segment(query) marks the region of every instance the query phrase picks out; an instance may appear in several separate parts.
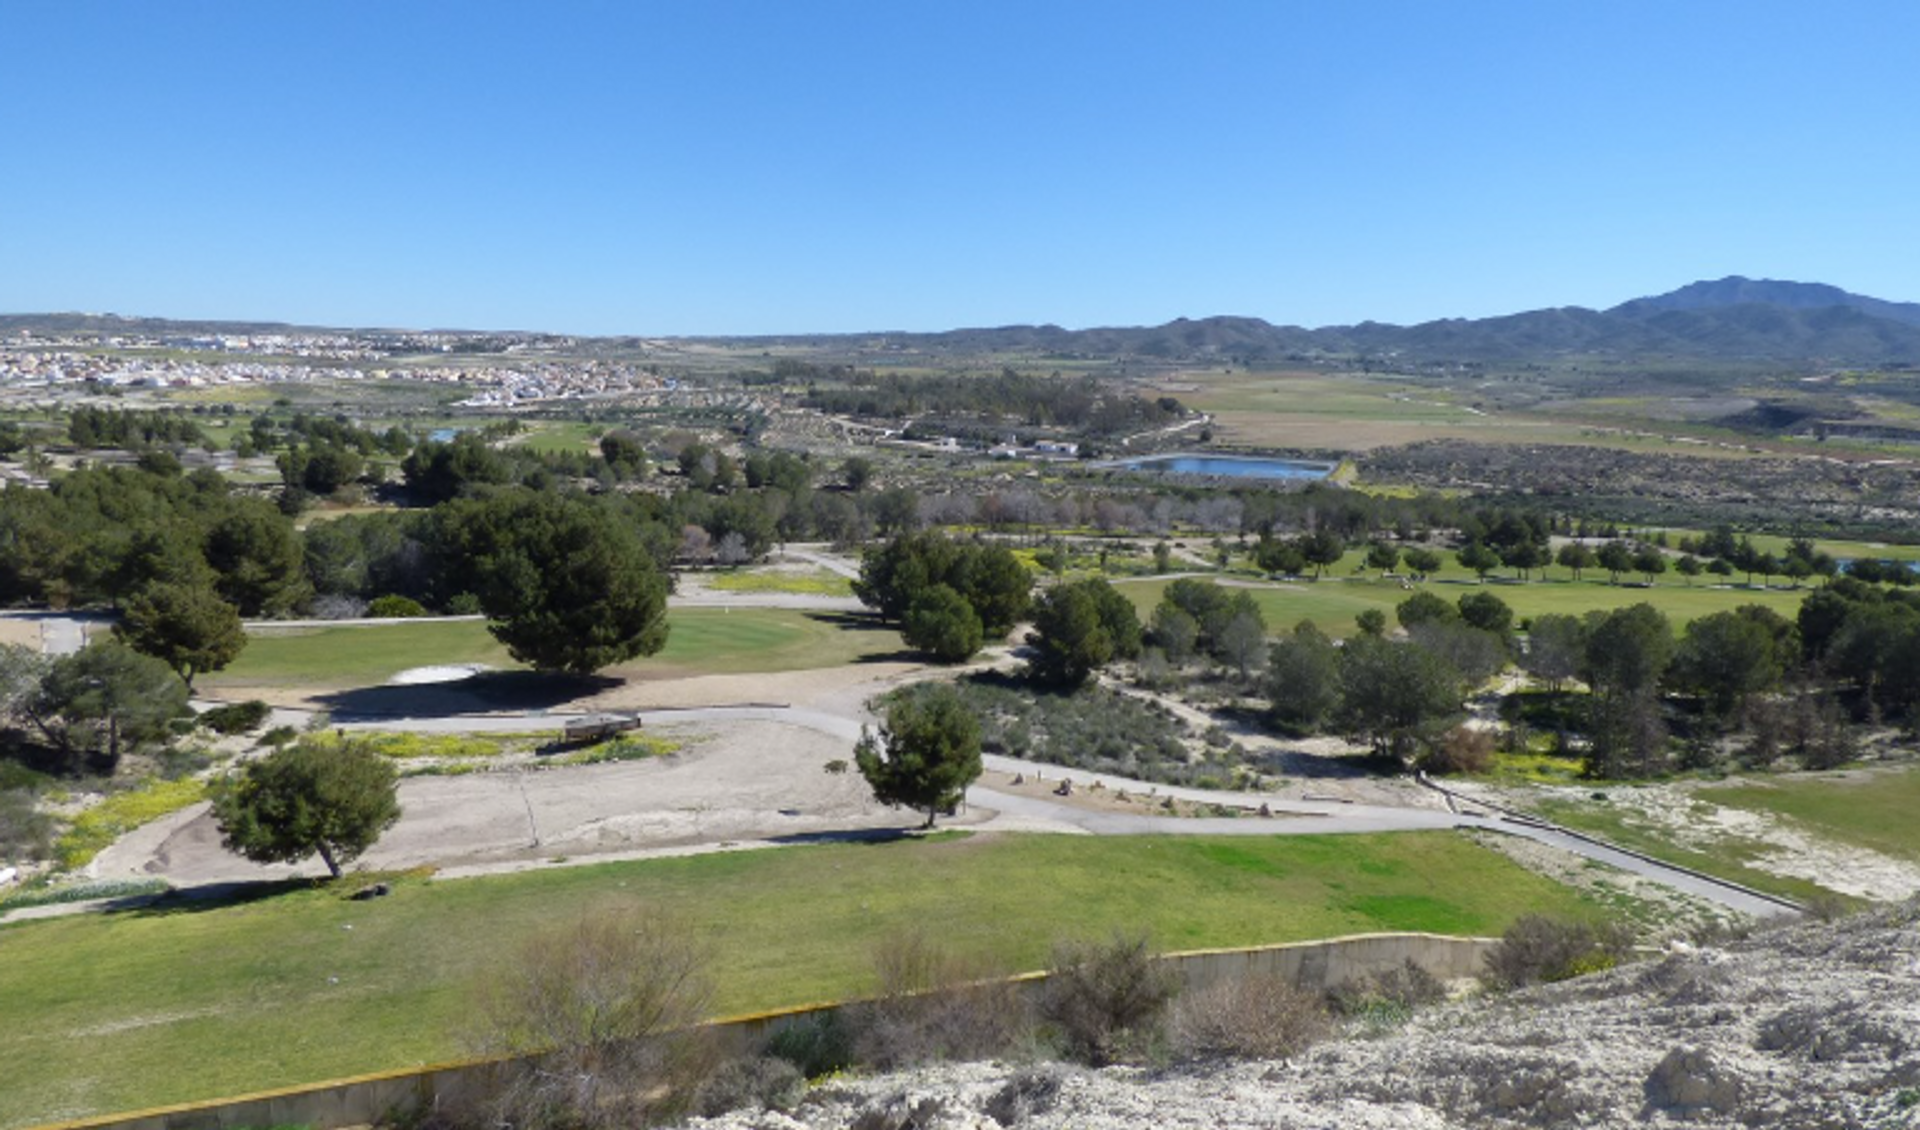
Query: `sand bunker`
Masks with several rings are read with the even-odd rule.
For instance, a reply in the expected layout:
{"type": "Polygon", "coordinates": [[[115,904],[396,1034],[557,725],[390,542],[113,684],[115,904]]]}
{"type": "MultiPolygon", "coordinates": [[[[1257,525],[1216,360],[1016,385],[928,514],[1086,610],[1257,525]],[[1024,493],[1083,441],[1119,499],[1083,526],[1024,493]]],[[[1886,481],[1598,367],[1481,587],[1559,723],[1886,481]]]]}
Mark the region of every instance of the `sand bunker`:
{"type": "Polygon", "coordinates": [[[455,665],[434,665],[413,668],[399,672],[388,680],[388,685],[419,685],[447,683],[461,681],[491,669],[487,664],[459,664],[455,665]]]}

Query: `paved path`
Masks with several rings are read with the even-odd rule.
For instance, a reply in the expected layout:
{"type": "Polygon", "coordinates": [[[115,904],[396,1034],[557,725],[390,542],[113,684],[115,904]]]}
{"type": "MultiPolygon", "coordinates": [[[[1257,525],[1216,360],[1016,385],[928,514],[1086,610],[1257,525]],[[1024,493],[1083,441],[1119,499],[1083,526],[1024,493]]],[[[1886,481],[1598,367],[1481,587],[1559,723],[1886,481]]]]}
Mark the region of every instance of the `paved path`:
{"type": "MultiPolygon", "coordinates": [[[[982,830],[1007,827],[1104,835],[1240,835],[1351,834],[1472,828],[1525,837],[1661,883],[1756,918],[1791,913],[1777,901],[1529,820],[1518,820],[1469,804],[1464,811],[1307,800],[1272,795],[1164,785],[988,754],[982,764],[995,771],[1071,781],[1077,789],[1100,788],[1232,807],[1249,813],[1243,817],[1196,818],[1108,812],[974,785],[966,799],[982,830]],[[1264,803],[1273,817],[1254,815],[1264,803]]],[[[412,789],[435,804],[431,831],[405,839],[392,848],[395,861],[418,862],[540,846],[537,832],[529,839],[522,825],[481,815],[500,807],[532,806],[525,789],[560,796],[548,826],[582,826],[599,821],[634,820],[634,805],[659,808],[658,782],[641,771],[593,773],[570,769],[564,774],[481,774],[457,778],[422,778],[412,789]],[[504,839],[492,830],[499,822],[509,826],[504,839]]],[[[827,739],[813,756],[844,757],[860,734],[862,719],[808,708],[766,704],[641,712],[647,726],[756,727],[768,736],[761,747],[768,756],[793,742],[792,728],[827,739]]],[[[340,729],[433,732],[532,732],[557,730],[566,715],[529,714],[423,718],[333,718],[340,729]]],[[[703,767],[716,793],[697,803],[712,805],[727,795],[727,808],[743,815],[754,806],[731,803],[731,793],[768,781],[767,765],[744,759],[735,764],[703,767]]],[[[709,841],[755,839],[751,821],[742,817],[704,834],[709,841]]],[[[770,812],[796,811],[776,794],[762,799],[770,812]]],[[[792,824],[794,832],[821,833],[828,829],[815,820],[792,824]]],[[[862,819],[849,827],[898,825],[897,813],[889,820],[862,819]]],[[[199,849],[218,850],[202,834],[199,849]]]]}

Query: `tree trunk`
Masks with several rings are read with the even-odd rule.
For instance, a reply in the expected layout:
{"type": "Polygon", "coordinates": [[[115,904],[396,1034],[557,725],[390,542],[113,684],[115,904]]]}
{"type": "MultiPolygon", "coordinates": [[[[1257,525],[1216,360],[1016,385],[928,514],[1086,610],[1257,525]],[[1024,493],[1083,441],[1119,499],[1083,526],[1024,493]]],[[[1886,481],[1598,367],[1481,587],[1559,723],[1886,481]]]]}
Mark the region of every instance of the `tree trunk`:
{"type": "Polygon", "coordinates": [[[930,830],[934,828],[937,814],[937,807],[930,805],[928,809],[928,814],[926,822],[922,826],[922,830],[930,830]]]}
{"type": "Polygon", "coordinates": [[[318,853],[329,870],[332,879],[338,880],[342,876],[342,872],[335,860],[328,844],[323,842],[317,845],[318,853]]]}

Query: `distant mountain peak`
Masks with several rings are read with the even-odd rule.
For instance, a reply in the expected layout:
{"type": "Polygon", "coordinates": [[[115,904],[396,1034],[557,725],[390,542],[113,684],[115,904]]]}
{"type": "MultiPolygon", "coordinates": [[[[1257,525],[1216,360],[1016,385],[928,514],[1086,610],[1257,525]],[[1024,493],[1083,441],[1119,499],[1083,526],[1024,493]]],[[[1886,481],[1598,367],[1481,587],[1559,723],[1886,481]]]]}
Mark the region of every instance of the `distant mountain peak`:
{"type": "Polygon", "coordinates": [[[1720,279],[1697,281],[1665,294],[1628,301],[1606,312],[1641,317],[1660,312],[1721,309],[1726,307],[1760,305],[1801,309],[1848,308],[1879,318],[1920,326],[1920,304],[1895,302],[1856,294],[1828,284],[1766,279],[1751,279],[1735,274],[1720,279]]]}

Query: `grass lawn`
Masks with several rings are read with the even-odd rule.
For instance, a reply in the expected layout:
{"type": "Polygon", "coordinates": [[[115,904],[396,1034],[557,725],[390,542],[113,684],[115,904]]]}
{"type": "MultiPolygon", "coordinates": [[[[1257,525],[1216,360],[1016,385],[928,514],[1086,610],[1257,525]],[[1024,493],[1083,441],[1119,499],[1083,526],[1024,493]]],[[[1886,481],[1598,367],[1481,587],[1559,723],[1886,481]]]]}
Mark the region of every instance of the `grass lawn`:
{"type": "MultiPolygon", "coordinates": [[[[374,625],[273,629],[255,631],[238,659],[227,669],[200,677],[199,684],[230,691],[249,687],[286,686],[338,689],[378,685],[401,671],[420,666],[479,663],[502,669],[519,667],[480,621],[391,622],[374,625]]],[[[782,609],[732,609],[688,608],[671,610],[669,639],[659,654],[610,669],[609,674],[633,678],[794,670],[833,666],[900,650],[898,636],[863,619],[782,609]]]]}
{"type": "Polygon", "coordinates": [[[232,689],[259,686],[294,686],[333,689],[381,684],[400,671],[422,666],[482,663],[497,667],[518,667],[480,621],[395,622],[358,626],[270,628],[252,631],[239,657],[227,669],[201,676],[196,682],[210,688],[232,689]]]}
{"type": "Polygon", "coordinates": [[[388,898],[356,903],[328,890],[304,890],[218,908],[87,915],[0,928],[0,1063],[6,1064],[4,1127],[262,1089],[457,1057],[475,986],[528,936],[600,906],[640,902],[673,916],[703,941],[722,989],[716,1007],[728,1014],[854,995],[869,989],[871,942],[894,931],[935,923],[943,943],[1008,971],[1039,967],[1056,938],[1146,929],[1161,950],[1248,945],[1371,931],[1415,930],[1465,934],[1495,934],[1521,913],[1596,915],[1598,906],[1451,832],[1373,836],[1224,838],[962,837],[868,845],[827,845],[602,865],[438,883],[402,879],[388,898]]]}
{"type": "Polygon", "coordinates": [[[597,453],[598,433],[604,431],[604,426],[570,421],[539,422],[517,445],[538,453],[579,452],[597,453]]]}
{"type": "Polygon", "coordinates": [[[670,612],[672,627],[665,647],[654,656],[609,669],[606,674],[631,678],[660,678],[715,674],[735,674],[828,668],[902,653],[904,647],[897,632],[863,616],[782,609],[732,608],[682,608],[670,612]]]}
{"type": "Polygon", "coordinates": [[[1696,795],[1713,803],[1783,816],[1807,826],[1824,837],[1901,858],[1920,859],[1920,821],[1915,815],[1920,809],[1920,770],[1908,768],[1768,777],[1740,785],[1702,789],[1696,795]]]}
{"type": "MultiPolygon", "coordinates": [[[[1697,617],[1751,603],[1762,604],[1791,619],[1809,590],[1757,590],[1663,583],[1647,588],[1611,585],[1603,582],[1560,580],[1478,586],[1463,577],[1458,581],[1438,580],[1419,586],[1451,601],[1468,592],[1489,590],[1513,608],[1517,620],[1548,613],[1580,615],[1597,610],[1613,610],[1646,601],[1665,613],[1678,629],[1697,617]]],[[[1328,579],[1280,587],[1239,589],[1255,596],[1272,634],[1286,631],[1302,619],[1310,619],[1331,635],[1344,636],[1355,632],[1354,616],[1368,608],[1379,608],[1391,618],[1395,607],[1411,594],[1392,581],[1328,579]]],[[[1144,620],[1159,600],[1167,582],[1158,580],[1127,580],[1115,585],[1134,602],[1144,620]]]]}

